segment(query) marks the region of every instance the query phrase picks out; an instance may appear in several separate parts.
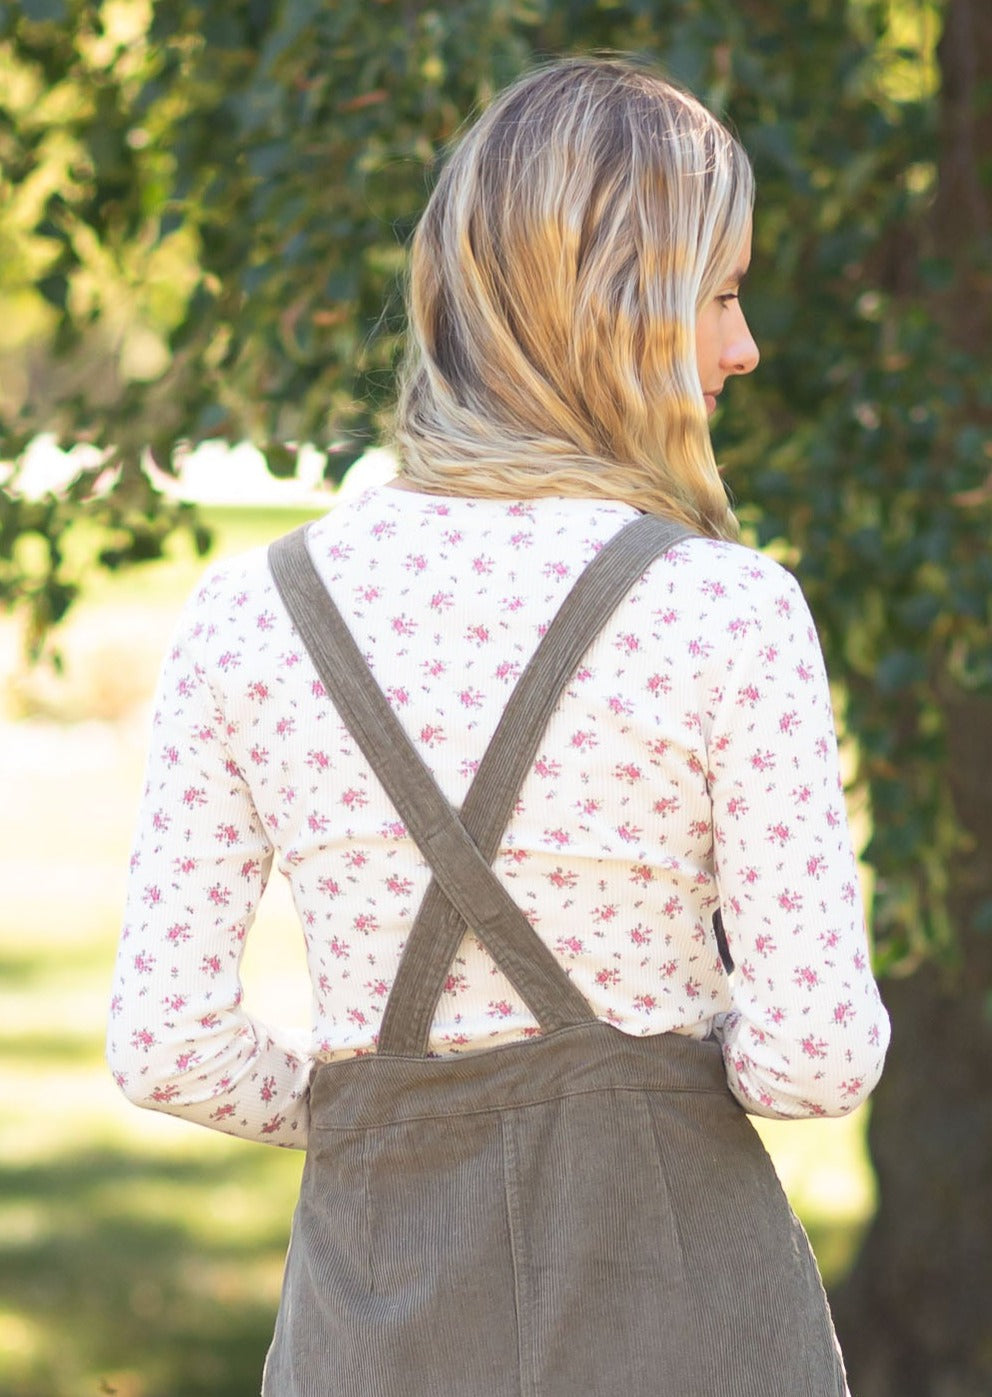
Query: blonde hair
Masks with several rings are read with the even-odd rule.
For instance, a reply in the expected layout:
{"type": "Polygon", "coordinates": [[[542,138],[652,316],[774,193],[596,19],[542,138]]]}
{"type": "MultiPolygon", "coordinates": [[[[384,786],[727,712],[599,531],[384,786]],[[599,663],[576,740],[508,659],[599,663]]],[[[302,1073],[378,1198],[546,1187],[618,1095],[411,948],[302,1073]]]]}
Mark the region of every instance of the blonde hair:
{"type": "Polygon", "coordinates": [[[679,519],[705,535],[735,539],[738,529],[717,471],[694,351],[697,311],[730,275],[750,226],[754,179],[743,148],[700,102],[647,68],[619,59],[572,59],[531,72],[501,94],[458,144],[440,178],[414,236],[409,283],[409,342],[394,431],[404,481],[427,492],[516,498],[551,495],[609,498],[679,519]]]}

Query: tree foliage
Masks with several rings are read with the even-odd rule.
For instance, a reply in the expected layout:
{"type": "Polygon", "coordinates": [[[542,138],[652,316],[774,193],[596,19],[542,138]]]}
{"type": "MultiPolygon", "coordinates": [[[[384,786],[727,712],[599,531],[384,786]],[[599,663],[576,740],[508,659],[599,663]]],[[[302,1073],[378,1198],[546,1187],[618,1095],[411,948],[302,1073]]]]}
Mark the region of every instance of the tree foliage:
{"type": "Polygon", "coordinates": [[[329,451],[329,473],[338,474],[382,429],[399,348],[404,247],[446,143],[473,109],[535,57],[608,47],[652,57],[733,121],[755,161],[759,186],[754,265],[745,299],[765,360],[754,379],[736,385],[717,431],[745,525],[795,567],[812,602],[875,815],[869,858],[877,873],[876,926],[884,959],[903,964],[954,944],[946,916],[946,868],[968,841],[942,781],[947,691],[988,687],[992,671],[989,640],[992,375],[988,347],[956,343],[939,305],[959,271],[931,231],[940,157],[935,41],[943,8],[934,0],[474,0],[448,6],[401,0],[23,0],[0,19],[0,416],[6,457],[14,461],[39,430],[102,450],[61,494],[24,499],[13,474],[2,490],[0,585],[7,600],[30,608],[36,636],[66,611],[79,581],[64,564],[64,534],[82,513],[101,525],[98,560],[111,567],[158,555],[176,528],[199,529],[194,515],[157,494],[142,461],[173,469],[177,444],[218,436],[259,442],[277,474],[293,471],[295,444],[313,441],[329,451]]]}

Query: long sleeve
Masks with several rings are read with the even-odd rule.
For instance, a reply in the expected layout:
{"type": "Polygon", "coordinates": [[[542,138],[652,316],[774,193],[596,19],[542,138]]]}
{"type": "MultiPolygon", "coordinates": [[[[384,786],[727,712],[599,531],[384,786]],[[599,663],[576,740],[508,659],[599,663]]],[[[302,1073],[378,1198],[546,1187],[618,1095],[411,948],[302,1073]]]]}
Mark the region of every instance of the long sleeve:
{"type": "Polygon", "coordinates": [[[132,1101],[234,1134],[275,1144],[302,1147],[306,1145],[308,1060],[302,1033],[271,1028],[249,1016],[242,1007],[240,969],[245,940],[269,873],[273,852],[244,777],[225,739],[225,722],[195,651],[202,624],[196,617],[205,589],[187,607],[178,639],[163,667],[156,700],[152,742],[131,865],[124,924],[119,945],[108,1035],[108,1059],[119,1086],[132,1101]]]}
{"type": "Polygon", "coordinates": [[[845,1114],[867,1097],[880,1075],[890,1030],[871,972],[857,871],[845,811],[830,696],[820,648],[808,607],[794,579],[764,559],[752,568],[756,583],[749,606],[730,619],[735,633],[722,681],[714,686],[708,747],[717,875],[724,923],[736,969],[732,982],[733,1009],[716,1017],[715,1032],[722,1045],[731,1090],[752,1113],[783,1117],[845,1114]]]}
{"type": "MultiPolygon", "coordinates": [[[[601,1020],[635,1036],[673,1031],[722,1042],[730,1088],[749,1111],[782,1117],[844,1114],[868,1095],[881,1069],[889,1026],[871,974],[861,900],[841,792],[829,688],[808,609],[793,578],[770,559],[734,544],[692,538],[658,559],[620,605],[562,695],[520,792],[493,869],[601,1020]],[[710,922],[719,903],[737,969],[728,977],[717,955],[710,922]]],[[[122,1089],[136,1102],[260,1141],[305,1146],[310,1063],[374,1052],[388,991],[431,873],[325,692],[273,586],[263,548],[212,568],[188,604],[162,674],[120,948],[109,1036],[109,1058],[122,1089]],[[253,1020],[242,1006],[239,962],[258,901],[274,859],[290,882],[311,976],[313,1023],[309,1038],[253,1020]]],[[[430,497],[380,488],[337,506],[309,529],[310,552],[390,702],[447,797],[458,809],[518,676],[584,564],[634,513],[624,504],[548,498],[525,502],[430,497]]],[[[533,1015],[471,934],[450,967],[430,1039],[437,1054],[493,1048],[533,1033],[533,1015]]]]}

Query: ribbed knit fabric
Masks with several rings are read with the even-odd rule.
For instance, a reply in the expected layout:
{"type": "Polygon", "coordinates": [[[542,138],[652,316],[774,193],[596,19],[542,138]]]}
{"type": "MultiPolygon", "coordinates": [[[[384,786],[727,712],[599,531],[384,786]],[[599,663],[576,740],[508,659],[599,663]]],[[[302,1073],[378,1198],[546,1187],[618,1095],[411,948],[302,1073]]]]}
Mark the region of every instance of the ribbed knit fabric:
{"type": "MultiPolygon", "coordinates": [[[[721,1041],[730,1090],[749,1112],[784,1117],[845,1114],[867,1097],[882,1068],[889,1027],[871,972],[857,872],[845,815],[827,679],[810,614],[795,580],[769,558],[737,545],[690,537],[648,566],[589,648],[554,709],[492,860],[496,875],[598,1017],[636,1038],[668,1031],[721,1041]],[[737,972],[728,976],[711,932],[718,907],[737,972]]],[[[305,1148],[308,1077],[314,1058],[343,1060],[381,1047],[385,1005],[432,874],[319,681],[259,550],[213,564],[185,606],[158,685],[108,1025],[108,1055],[117,1083],[133,1102],[248,1139],[305,1148]],[[301,1031],[260,1018],[245,994],[239,967],[264,887],[280,872],[293,894],[312,987],[312,1021],[301,1031]]],[[[507,701],[579,573],[636,514],[618,502],[547,498],[523,502],[427,497],[384,487],[338,504],[307,533],[313,560],[397,716],[449,802],[462,811],[507,701]]],[[[476,936],[464,937],[430,1027],[432,1052],[457,1054],[527,1039],[536,1021],[476,936]]]]}
{"type": "MultiPolygon", "coordinates": [[[[277,579],[329,693],[355,733],[444,889],[472,927],[485,926],[486,944],[547,1031],[534,1041],[442,1060],[390,1052],[317,1066],[311,1081],[309,1150],[289,1253],[280,1312],[263,1384],[263,1397],[510,1397],[592,1397],[610,1393],[711,1397],[842,1397],[845,1379],[815,1261],[760,1142],[729,1092],[718,1046],[667,1033],[637,1040],[597,1021],[475,852],[469,830],[446,804],[387,709],[372,694],[363,710],[364,665],[307,565],[301,538],[273,558],[277,579]],[[547,1032],[572,1014],[580,1021],[547,1032]]],[[[526,749],[568,668],[553,676],[557,634],[547,634],[535,658],[534,713],[519,695],[508,711],[526,749]]],[[[398,1043],[423,994],[417,978],[399,975],[390,1003],[398,1043]]],[[[654,533],[659,550],[666,535],[644,520],[607,546],[635,578],[639,557],[635,539],[654,533]]],[[[580,609],[556,628],[582,639],[595,620],[580,609]]],[[[476,811],[485,811],[488,770],[496,790],[501,760],[481,772],[476,811]]],[[[606,566],[580,581],[575,592],[594,593],[606,566]]]]}

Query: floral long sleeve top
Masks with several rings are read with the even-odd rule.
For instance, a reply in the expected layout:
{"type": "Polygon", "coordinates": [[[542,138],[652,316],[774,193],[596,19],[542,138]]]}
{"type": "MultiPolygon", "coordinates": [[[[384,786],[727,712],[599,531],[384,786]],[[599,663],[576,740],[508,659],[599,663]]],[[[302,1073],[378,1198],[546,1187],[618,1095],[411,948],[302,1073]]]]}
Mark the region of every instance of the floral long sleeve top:
{"type": "MultiPolygon", "coordinates": [[[[721,1042],[730,1089],[748,1111],[777,1118],[844,1114],[868,1096],[880,1073],[890,1030],[870,969],[859,886],[843,802],[829,692],[813,621],[795,580],[773,561],[742,546],[693,537],[656,560],[591,647],[559,703],[525,783],[493,868],[601,1019],[634,1036],[672,1031],[721,1042]],[[711,927],[719,906],[735,970],[726,972],[711,927]]],[[[120,1086],[132,1100],[235,1134],[295,1147],[307,1144],[307,1082],[312,1063],[373,1051],[383,1006],[430,872],[326,695],[276,593],[261,549],[214,566],[187,604],[161,674],[113,992],[107,1055],[120,1086]],[[255,1021],[243,1009],[239,965],[257,905],[274,863],[289,881],[306,946],[313,991],[313,1031],[305,1036],[255,1021]]],[[[452,804],[461,802],[514,682],[582,566],[634,513],[622,504],[552,498],[518,502],[435,497],[382,487],[336,507],[309,529],[311,554],[396,712],[452,804]]],[[[439,1054],[493,1047],[536,1031],[526,1007],[470,932],[449,972],[430,1045],[439,1054]]]]}

